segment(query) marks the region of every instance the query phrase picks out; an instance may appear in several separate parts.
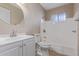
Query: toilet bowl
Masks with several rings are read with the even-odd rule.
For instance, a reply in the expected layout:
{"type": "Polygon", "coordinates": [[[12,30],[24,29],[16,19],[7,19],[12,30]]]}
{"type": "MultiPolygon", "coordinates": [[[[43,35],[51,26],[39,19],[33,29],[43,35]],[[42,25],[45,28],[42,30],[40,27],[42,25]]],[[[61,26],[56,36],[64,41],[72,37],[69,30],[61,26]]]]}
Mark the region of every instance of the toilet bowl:
{"type": "Polygon", "coordinates": [[[37,51],[38,54],[40,53],[41,54],[41,56],[48,56],[49,55],[49,52],[48,51],[50,47],[50,44],[46,42],[39,42],[39,43],[37,43],[39,47],[39,50],[37,51]],[[39,51],[40,50],[40,51],[39,51]]]}
{"type": "Polygon", "coordinates": [[[36,44],[37,43],[41,41],[41,39],[40,34],[34,34],[36,44]]]}
{"type": "Polygon", "coordinates": [[[42,41],[41,36],[40,38],[40,34],[35,34],[36,46],[36,55],[43,56],[48,56],[49,55],[48,50],[49,49],[51,44],[46,41],[42,41]]]}
{"type": "Polygon", "coordinates": [[[38,44],[41,48],[45,48],[46,49],[50,48],[50,43],[46,42],[39,42],[38,44]]]}

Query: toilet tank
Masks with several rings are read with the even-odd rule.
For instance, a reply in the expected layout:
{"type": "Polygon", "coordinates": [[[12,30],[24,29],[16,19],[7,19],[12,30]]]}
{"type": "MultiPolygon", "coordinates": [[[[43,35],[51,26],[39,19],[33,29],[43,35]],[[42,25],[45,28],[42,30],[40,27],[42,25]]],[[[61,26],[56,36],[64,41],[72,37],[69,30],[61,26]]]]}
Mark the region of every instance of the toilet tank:
{"type": "Polygon", "coordinates": [[[40,42],[41,40],[41,38],[40,33],[38,34],[34,34],[35,40],[35,42],[40,42]]]}

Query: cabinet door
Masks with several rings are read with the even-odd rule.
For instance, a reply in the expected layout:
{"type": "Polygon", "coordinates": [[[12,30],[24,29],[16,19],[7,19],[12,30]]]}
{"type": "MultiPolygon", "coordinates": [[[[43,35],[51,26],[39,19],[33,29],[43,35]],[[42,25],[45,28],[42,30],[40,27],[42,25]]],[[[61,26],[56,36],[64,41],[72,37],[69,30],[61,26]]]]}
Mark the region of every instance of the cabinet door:
{"type": "Polygon", "coordinates": [[[23,43],[24,44],[23,47],[23,56],[35,56],[35,41],[32,37],[32,39],[24,40],[23,43]]]}
{"type": "Polygon", "coordinates": [[[18,56],[22,55],[22,47],[20,47],[21,42],[17,42],[15,43],[11,43],[13,44],[6,45],[2,47],[0,47],[1,52],[0,50],[0,56],[18,56]]]}
{"type": "Polygon", "coordinates": [[[18,47],[14,48],[13,48],[5,51],[1,53],[0,52],[0,56],[19,56],[19,52],[18,47]]]}

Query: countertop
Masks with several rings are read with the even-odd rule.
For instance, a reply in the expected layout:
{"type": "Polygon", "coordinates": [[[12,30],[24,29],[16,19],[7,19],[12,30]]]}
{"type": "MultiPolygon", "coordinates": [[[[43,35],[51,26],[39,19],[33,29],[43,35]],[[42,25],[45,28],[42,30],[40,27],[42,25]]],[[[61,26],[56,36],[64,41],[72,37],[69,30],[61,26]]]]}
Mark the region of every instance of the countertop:
{"type": "Polygon", "coordinates": [[[4,36],[0,36],[0,46],[3,45],[15,42],[20,41],[27,39],[33,38],[33,36],[31,35],[17,35],[16,37],[12,37],[4,36]]]}

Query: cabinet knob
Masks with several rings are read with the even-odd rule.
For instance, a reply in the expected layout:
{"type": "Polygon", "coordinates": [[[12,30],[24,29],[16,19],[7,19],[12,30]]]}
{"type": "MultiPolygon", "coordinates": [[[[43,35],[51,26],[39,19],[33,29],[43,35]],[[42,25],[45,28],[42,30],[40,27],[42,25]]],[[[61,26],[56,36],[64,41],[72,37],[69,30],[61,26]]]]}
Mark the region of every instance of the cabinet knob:
{"type": "Polygon", "coordinates": [[[46,36],[42,37],[46,39],[48,37],[46,36]]]}
{"type": "Polygon", "coordinates": [[[21,45],[20,48],[22,47],[21,45]]]}

